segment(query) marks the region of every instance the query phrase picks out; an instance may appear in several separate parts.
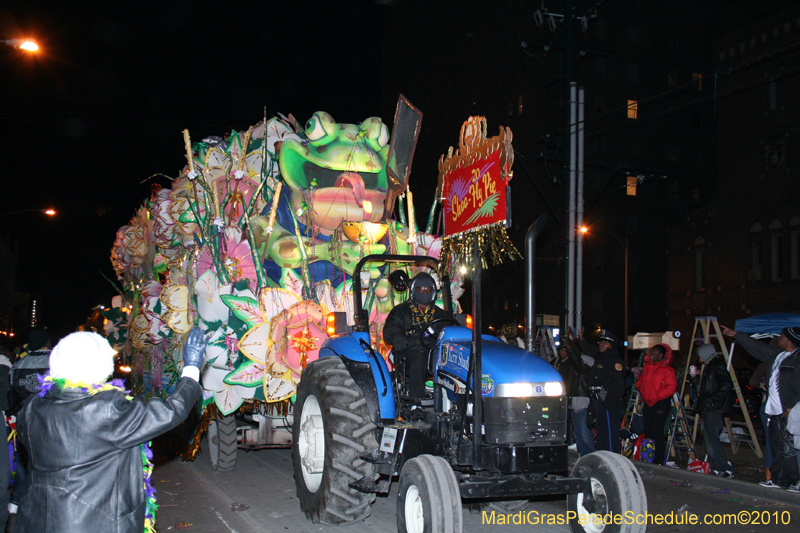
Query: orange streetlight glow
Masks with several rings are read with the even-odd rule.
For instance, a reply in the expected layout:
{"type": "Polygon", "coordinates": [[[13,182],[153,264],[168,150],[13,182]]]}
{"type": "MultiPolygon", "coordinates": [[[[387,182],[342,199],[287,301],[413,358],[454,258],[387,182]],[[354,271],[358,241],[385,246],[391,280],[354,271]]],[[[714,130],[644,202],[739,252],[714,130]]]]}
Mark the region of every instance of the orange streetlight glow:
{"type": "Polygon", "coordinates": [[[33,41],[29,40],[24,41],[20,46],[20,50],[21,49],[32,52],[38,51],[39,49],[38,45],[33,41]]]}

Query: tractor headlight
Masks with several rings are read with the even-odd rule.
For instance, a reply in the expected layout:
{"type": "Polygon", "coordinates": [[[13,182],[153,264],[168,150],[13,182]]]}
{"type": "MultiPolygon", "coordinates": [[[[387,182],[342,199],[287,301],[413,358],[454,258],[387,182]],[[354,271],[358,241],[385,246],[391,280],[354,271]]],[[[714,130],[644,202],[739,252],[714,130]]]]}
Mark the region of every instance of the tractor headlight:
{"type": "Polygon", "coordinates": [[[534,384],[528,383],[504,383],[496,386],[494,396],[497,397],[527,397],[534,396],[534,384]]]}
{"type": "Polygon", "coordinates": [[[544,387],[544,391],[547,396],[561,396],[563,393],[563,386],[561,382],[547,382],[544,387]]]}
{"type": "Polygon", "coordinates": [[[563,395],[563,384],[560,382],[547,382],[545,383],[505,383],[496,385],[493,396],[496,397],[531,397],[554,396],[559,396],[563,395]]]}

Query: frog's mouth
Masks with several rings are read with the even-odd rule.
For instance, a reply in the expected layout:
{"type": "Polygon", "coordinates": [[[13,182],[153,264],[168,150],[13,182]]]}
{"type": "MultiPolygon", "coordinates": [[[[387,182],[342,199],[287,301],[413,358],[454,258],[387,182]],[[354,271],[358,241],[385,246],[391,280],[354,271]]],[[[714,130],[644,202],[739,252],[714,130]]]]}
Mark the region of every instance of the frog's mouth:
{"type": "Polygon", "coordinates": [[[385,191],[367,188],[364,178],[369,177],[373,182],[377,181],[375,175],[335,171],[324,169],[331,174],[336,173],[336,179],[325,186],[317,179],[318,188],[313,191],[311,204],[313,223],[319,226],[324,233],[329,234],[339,227],[342,221],[367,221],[376,222],[382,219],[384,208],[385,191]]]}
{"type": "Polygon", "coordinates": [[[362,183],[361,187],[367,189],[376,189],[378,185],[378,174],[371,172],[364,172],[336,170],[319,166],[307,160],[303,165],[302,169],[306,184],[311,184],[315,179],[317,188],[337,187],[341,186],[343,176],[356,174],[362,183]]]}

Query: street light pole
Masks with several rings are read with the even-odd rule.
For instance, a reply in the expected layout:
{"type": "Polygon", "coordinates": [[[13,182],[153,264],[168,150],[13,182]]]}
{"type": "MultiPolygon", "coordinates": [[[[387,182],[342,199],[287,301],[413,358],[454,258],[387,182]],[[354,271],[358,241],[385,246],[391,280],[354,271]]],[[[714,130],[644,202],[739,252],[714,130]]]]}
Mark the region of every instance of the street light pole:
{"type": "Polygon", "coordinates": [[[623,344],[625,352],[623,360],[624,360],[626,367],[628,364],[627,356],[628,352],[628,345],[629,303],[628,284],[629,280],[628,241],[627,235],[624,242],[624,340],[623,344]]]}

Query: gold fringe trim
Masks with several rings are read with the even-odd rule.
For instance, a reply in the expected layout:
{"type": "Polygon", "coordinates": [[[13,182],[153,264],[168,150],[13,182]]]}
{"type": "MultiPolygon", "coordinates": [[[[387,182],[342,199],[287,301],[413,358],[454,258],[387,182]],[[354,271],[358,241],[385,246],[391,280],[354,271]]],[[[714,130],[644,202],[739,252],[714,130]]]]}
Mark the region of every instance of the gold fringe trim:
{"type": "Polygon", "coordinates": [[[478,235],[478,244],[483,268],[487,268],[487,255],[491,258],[492,265],[502,264],[505,258],[512,260],[522,259],[522,256],[508,236],[502,221],[444,238],[440,258],[440,265],[448,270],[442,273],[452,274],[452,270],[458,265],[467,265],[472,263],[472,248],[474,234],[478,235]]]}

